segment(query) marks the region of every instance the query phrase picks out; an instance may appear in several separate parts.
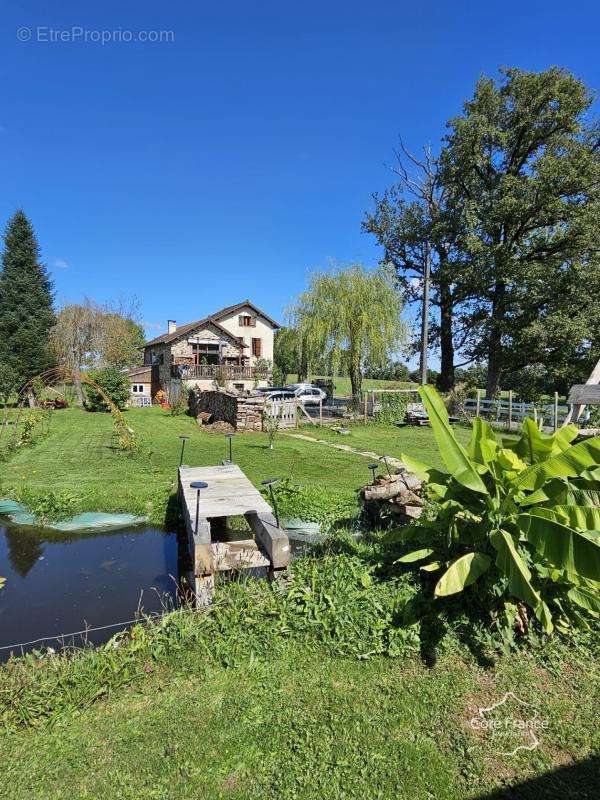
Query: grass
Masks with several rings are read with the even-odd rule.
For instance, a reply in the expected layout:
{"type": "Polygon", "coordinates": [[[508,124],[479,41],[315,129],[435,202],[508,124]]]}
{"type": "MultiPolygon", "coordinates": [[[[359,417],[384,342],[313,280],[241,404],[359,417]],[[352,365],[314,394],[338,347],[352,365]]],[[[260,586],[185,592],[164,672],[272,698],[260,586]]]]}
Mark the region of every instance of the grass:
{"type": "MultiPolygon", "coordinates": [[[[180,800],[194,797],[295,800],[362,798],[449,800],[490,797],[585,800],[597,796],[597,764],[590,756],[600,748],[598,642],[595,630],[563,642],[559,637],[497,657],[490,649],[489,630],[465,610],[439,612],[434,624],[413,622],[412,609],[417,587],[410,574],[400,575],[378,534],[357,545],[343,536],[315,556],[297,560],[286,583],[250,582],[219,587],[216,605],[200,614],[183,609],[94,650],[81,651],[70,658],[28,656],[0,669],[0,756],[3,798],[138,798],[180,800]],[[538,749],[502,755],[524,741],[514,727],[501,736],[472,727],[471,719],[511,690],[528,706],[503,706],[498,714],[509,722],[537,715],[544,723],[538,749]]],[[[23,485],[33,492],[73,492],[80,506],[96,510],[148,511],[158,520],[173,489],[182,433],[190,436],[185,461],[192,464],[218,463],[226,454],[226,438],[200,430],[188,417],[173,417],[159,409],[130,410],[126,416],[144,446],[133,458],[113,450],[110,417],[71,409],[53,414],[49,433],[0,466],[3,493],[23,485]]],[[[279,434],[274,452],[265,448],[267,436],[246,433],[234,439],[234,457],[255,483],[275,473],[317,489],[326,487],[347,496],[367,478],[366,458],[279,434]]],[[[396,455],[404,451],[439,465],[431,430],[370,425],[353,425],[349,437],[307,427],[306,432],[356,447],[396,455]]],[[[469,432],[458,427],[458,437],[464,441],[469,432]]]]}
{"type": "MultiPolygon", "coordinates": [[[[304,426],[301,433],[338,444],[347,445],[362,451],[373,451],[383,455],[389,455],[399,458],[403,452],[437,468],[443,467],[431,428],[409,426],[401,428],[371,423],[365,424],[361,422],[349,423],[342,420],[341,424],[350,432],[345,436],[331,430],[329,426],[316,427],[311,425],[304,426]]],[[[454,431],[460,443],[466,444],[470,436],[470,430],[462,426],[455,426],[454,431]]]]}
{"type": "MultiPolygon", "coordinates": [[[[65,493],[73,499],[69,511],[109,511],[148,514],[154,523],[163,524],[169,500],[174,490],[181,445],[179,436],[188,435],[184,462],[194,465],[209,465],[218,463],[229,454],[227,439],[222,435],[204,431],[188,416],[173,416],[158,407],[144,409],[130,409],[125,413],[128,424],[133,428],[142,445],[140,453],[129,456],[115,449],[111,417],[106,414],[92,414],[76,408],[53,412],[49,424],[49,433],[32,446],[24,447],[0,466],[0,494],[7,496],[19,492],[27,495],[42,495],[48,492],[65,493]]],[[[268,450],[268,435],[257,433],[239,434],[234,440],[234,459],[258,487],[265,478],[276,476],[310,487],[323,487],[350,496],[366,481],[369,474],[363,457],[295,439],[280,432],[273,451],[268,450]]],[[[341,436],[324,427],[305,426],[301,432],[314,436],[385,454],[398,455],[403,451],[441,467],[431,429],[405,428],[355,424],[349,436],[341,436]]],[[[459,437],[464,440],[469,436],[467,430],[459,429],[459,437]]]]}
{"type": "MultiPolygon", "coordinates": [[[[54,412],[51,418],[49,434],[31,446],[24,448],[0,466],[0,483],[3,495],[10,496],[12,489],[43,493],[48,491],[73,493],[75,510],[123,511],[140,514],[149,513],[154,522],[162,524],[169,496],[174,491],[181,444],[179,436],[188,435],[184,462],[194,465],[214,465],[228,456],[228,443],[225,436],[202,431],[192,419],[186,416],[173,416],[158,407],[145,409],[132,409],[126,412],[127,422],[135,431],[142,445],[142,451],[130,457],[114,448],[111,417],[105,414],[91,414],[75,408],[54,412]]],[[[363,459],[324,448],[315,451],[314,445],[278,435],[274,451],[269,450],[267,436],[262,434],[239,434],[234,441],[234,459],[256,485],[271,476],[290,477],[295,481],[310,486],[330,483],[328,476],[335,475],[334,489],[350,494],[364,482],[366,472],[363,459]]]]}
{"type": "MultiPolygon", "coordinates": [[[[523,651],[496,662],[492,668],[481,667],[450,626],[438,641],[435,665],[427,667],[418,654],[418,637],[406,639],[394,659],[388,656],[398,599],[411,594],[408,583],[364,579],[374,571],[366,549],[298,562],[287,593],[263,583],[223,588],[218,604],[206,613],[176,612],[159,624],[136,628],[130,640],[121,637],[120,646],[85,652],[70,660],[59,658],[14,663],[0,675],[0,705],[19,709],[20,718],[0,713],[6,729],[0,740],[3,792],[5,798],[208,798],[328,798],[445,799],[482,797],[484,793],[578,762],[577,777],[550,777],[546,793],[506,795],[512,798],[593,798],[594,765],[585,761],[600,745],[596,721],[599,683],[591,642],[573,642],[569,651],[558,639],[533,653],[523,651]],[[545,722],[538,749],[503,756],[504,749],[523,742],[521,731],[510,732],[510,743],[470,724],[480,707],[493,704],[510,690],[528,704],[525,719],[536,714],[545,722]]],[[[523,719],[522,707],[516,705],[494,719],[523,719]]]]}

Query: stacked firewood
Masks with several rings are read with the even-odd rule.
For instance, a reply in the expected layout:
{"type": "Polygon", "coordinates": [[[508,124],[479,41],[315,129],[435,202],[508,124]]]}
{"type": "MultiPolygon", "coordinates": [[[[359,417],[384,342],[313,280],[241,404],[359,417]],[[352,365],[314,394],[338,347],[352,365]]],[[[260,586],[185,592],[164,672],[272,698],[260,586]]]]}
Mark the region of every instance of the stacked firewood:
{"type": "Polygon", "coordinates": [[[406,471],[401,471],[396,475],[378,475],[372,483],[360,488],[359,497],[367,517],[373,525],[387,520],[397,524],[406,524],[421,516],[423,505],[423,501],[421,497],[422,481],[417,476],[406,471]]]}

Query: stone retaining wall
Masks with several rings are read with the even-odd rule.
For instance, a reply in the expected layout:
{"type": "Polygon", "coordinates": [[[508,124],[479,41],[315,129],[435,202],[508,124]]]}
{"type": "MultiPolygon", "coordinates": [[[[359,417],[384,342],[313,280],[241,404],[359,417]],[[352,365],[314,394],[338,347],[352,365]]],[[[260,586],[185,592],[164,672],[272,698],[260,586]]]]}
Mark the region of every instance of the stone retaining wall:
{"type": "Polygon", "coordinates": [[[231,425],[236,429],[242,431],[263,431],[263,414],[266,400],[262,397],[243,397],[222,391],[197,389],[190,392],[189,401],[189,408],[191,415],[197,418],[201,412],[206,412],[212,415],[210,422],[225,422],[231,425]]]}

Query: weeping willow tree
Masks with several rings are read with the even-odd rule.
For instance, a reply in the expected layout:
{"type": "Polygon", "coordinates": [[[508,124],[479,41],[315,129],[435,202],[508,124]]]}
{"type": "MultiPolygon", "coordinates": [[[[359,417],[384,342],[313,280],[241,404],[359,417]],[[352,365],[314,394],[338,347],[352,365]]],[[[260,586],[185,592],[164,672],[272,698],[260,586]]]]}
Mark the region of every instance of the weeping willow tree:
{"type": "Polygon", "coordinates": [[[343,350],[346,354],[353,398],[359,400],[361,393],[363,367],[367,363],[373,366],[383,366],[406,340],[406,327],[401,319],[402,299],[394,285],[392,276],[386,269],[368,270],[359,263],[348,267],[315,274],[311,277],[308,289],[300,296],[293,312],[294,323],[310,355],[328,356],[334,366],[343,350]]]}

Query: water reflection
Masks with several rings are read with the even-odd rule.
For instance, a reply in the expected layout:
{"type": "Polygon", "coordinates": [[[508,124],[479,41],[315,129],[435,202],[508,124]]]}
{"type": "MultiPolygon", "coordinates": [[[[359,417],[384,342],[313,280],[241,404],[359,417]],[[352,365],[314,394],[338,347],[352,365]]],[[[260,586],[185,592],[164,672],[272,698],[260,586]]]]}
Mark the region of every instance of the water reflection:
{"type": "MultiPolygon", "coordinates": [[[[178,576],[178,537],[155,528],[133,528],[128,530],[105,532],[74,532],[64,533],[5,525],[0,527],[0,575],[6,578],[5,588],[0,591],[0,647],[43,637],[49,637],[132,619],[138,612],[156,613],[175,605],[178,576]]],[[[105,641],[116,632],[117,628],[90,635],[89,640],[94,643],[105,641]]],[[[0,650],[0,661],[8,657],[7,650],[0,650]]]]}

